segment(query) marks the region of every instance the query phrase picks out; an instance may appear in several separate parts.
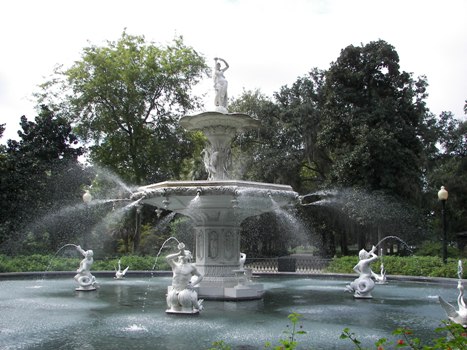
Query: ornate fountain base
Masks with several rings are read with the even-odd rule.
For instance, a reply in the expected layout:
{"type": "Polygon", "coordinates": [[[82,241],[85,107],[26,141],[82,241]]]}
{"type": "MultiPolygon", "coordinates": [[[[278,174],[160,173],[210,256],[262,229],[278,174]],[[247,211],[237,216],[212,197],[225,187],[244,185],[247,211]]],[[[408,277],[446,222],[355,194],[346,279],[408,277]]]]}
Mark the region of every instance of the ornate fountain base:
{"type": "Polygon", "coordinates": [[[202,153],[206,170],[209,175],[207,181],[168,181],[141,187],[138,192],[132,195],[132,200],[140,200],[142,204],[147,204],[187,216],[192,219],[196,241],[196,268],[204,278],[199,285],[199,296],[205,298],[223,300],[237,300],[260,299],[264,293],[263,285],[246,281],[239,283],[239,277],[234,271],[240,269],[240,241],[241,223],[247,218],[293,205],[297,202],[298,194],[292,190],[292,186],[266,183],[232,180],[232,160],[231,143],[236,134],[245,130],[259,128],[260,122],[243,113],[229,113],[225,110],[216,110],[180,118],[180,125],[190,131],[202,131],[209,141],[202,153]]]}
{"type": "Polygon", "coordinates": [[[258,283],[253,283],[246,285],[240,285],[238,284],[230,287],[224,286],[220,283],[214,284],[202,283],[199,289],[199,295],[205,299],[214,300],[236,301],[245,300],[252,300],[261,299],[264,295],[264,289],[262,284],[258,283]]]}
{"type": "Polygon", "coordinates": [[[268,212],[291,205],[296,201],[297,193],[292,190],[290,186],[233,180],[222,181],[184,181],[164,182],[143,187],[134,195],[132,199],[140,199],[142,204],[147,204],[185,215],[192,219],[196,241],[196,267],[204,278],[199,285],[199,297],[205,299],[228,300],[244,300],[261,299],[264,294],[263,284],[257,283],[252,283],[250,278],[245,277],[245,272],[238,273],[240,266],[240,240],[241,224],[246,218],[268,212]],[[238,277],[242,277],[241,284],[238,277]]]}

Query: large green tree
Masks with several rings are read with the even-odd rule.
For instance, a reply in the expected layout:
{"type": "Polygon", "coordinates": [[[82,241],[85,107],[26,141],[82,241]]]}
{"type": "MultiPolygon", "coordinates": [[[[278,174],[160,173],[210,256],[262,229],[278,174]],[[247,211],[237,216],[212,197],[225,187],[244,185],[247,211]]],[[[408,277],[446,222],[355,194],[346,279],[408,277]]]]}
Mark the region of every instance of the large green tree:
{"type": "Polygon", "coordinates": [[[290,87],[284,86],[274,96],[280,108],[280,113],[279,117],[288,138],[292,144],[294,151],[299,153],[299,161],[301,165],[299,169],[299,174],[301,178],[301,183],[300,190],[313,189],[323,186],[329,173],[329,167],[331,162],[327,150],[318,143],[318,136],[321,131],[321,127],[322,111],[324,107],[324,96],[323,92],[324,76],[324,71],[315,68],[306,75],[297,79],[290,87]]]}
{"type": "Polygon", "coordinates": [[[425,104],[427,82],[424,77],[413,79],[411,74],[400,70],[399,57],[394,47],[384,41],[380,40],[358,47],[351,45],[342,50],[340,55],[325,74],[325,101],[319,138],[320,144],[328,150],[332,161],[332,165],[329,180],[340,185],[364,187],[368,190],[382,190],[401,197],[415,201],[420,199],[422,187],[422,173],[424,165],[424,143],[427,119],[431,118],[425,104]]]}
{"type": "Polygon", "coordinates": [[[89,158],[97,164],[110,168],[125,180],[138,185],[143,183],[164,180],[177,177],[182,168],[183,160],[191,155],[189,140],[178,126],[178,117],[187,111],[199,106],[199,99],[192,94],[192,87],[208,72],[205,59],[192,48],[185,45],[181,37],[176,38],[167,47],[146,42],[143,36],[133,36],[124,32],[119,40],[115,42],[110,41],[104,46],[90,46],[83,49],[81,59],[68,69],[58,68],[54,78],[43,85],[44,91],[39,96],[39,101],[51,100],[64,111],[75,126],[76,134],[86,142],[93,142],[89,158]]]}
{"type": "Polygon", "coordinates": [[[57,219],[64,218],[66,214],[61,217],[52,215],[63,209],[80,201],[82,185],[86,180],[86,173],[77,159],[83,152],[67,120],[63,117],[54,113],[46,107],[42,107],[34,121],[28,121],[25,116],[21,117],[19,134],[19,140],[7,140],[7,146],[2,153],[0,165],[0,191],[1,195],[0,208],[1,215],[0,228],[0,242],[4,251],[12,253],[19,249],[27,248],[27,238],[30,237],[30,243],[38,249],[56,248],[58,244],[73,236],[73,225],[66,225],[62,222],[58,222],[53,233],[50,224],[57,219]]]}

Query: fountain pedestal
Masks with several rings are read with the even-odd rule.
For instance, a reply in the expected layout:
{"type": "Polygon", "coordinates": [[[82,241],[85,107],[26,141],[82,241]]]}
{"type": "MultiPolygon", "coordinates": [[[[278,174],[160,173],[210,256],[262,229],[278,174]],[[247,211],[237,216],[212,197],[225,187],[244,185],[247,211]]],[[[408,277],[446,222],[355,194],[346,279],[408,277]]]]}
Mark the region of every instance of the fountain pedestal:
{"type": "Polygon", "coordinates": [[[199,297],[206,299],[236,300],[249,299],[261,299],[264,293],[261,283],[249,283],[241,288],[235,288],[238,284],[238,279],[233,270],[240,270],[240,238],[241,224],[246,218],[275,210],[279,207],[291,205],[296,201],[297,195],[290,186],[233,180],[222,181],[184,181],[164,182],[143,187],[135,194],[135,198],[142,198],[141,203],[148,204],[188,216],[192,219],[196,241],[196,249],[195,253],[197,270],[205,277],[199,285],[199,297]]]}
{"type": "Polygon", "coordinates": [[[175,181],[158,183],[140,188],[138,193],[133,195],[133,199],[141,199],[140,204],[148,204],[192,218],[196,240],[196,268],[204,276],[199,286],[199,296],[206,299],[240,300],[245,299],[261,299],[264,293],[262,283],[249,283],[239,286],[237,277],[233,271],[240,269],[240,239],[241,223],[247,218],[295,204],[299,195],[289,186],[236,180],[232,180],[231,142],[237,132],[247,129],[259,127],[259,122],[246,114],[234,113],[226,114],[215,110],[181,118],[179,123],[186,129],[192,131],[202,131],[210,142],[203,151],[205,167],[210,176],[204,181],[175,181]]]}

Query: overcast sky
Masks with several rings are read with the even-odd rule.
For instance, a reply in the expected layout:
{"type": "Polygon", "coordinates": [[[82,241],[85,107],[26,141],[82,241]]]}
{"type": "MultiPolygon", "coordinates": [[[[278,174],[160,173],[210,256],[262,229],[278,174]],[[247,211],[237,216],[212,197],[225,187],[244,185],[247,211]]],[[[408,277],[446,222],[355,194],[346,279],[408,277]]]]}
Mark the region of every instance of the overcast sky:
{"type": "MultiPolygon", "coordinates": [[[[104,46],[106,40],[115,41],[119,39],[124,29],[131,35],[144,35],[147,40],[166,45],[177,35],[183,35],[185,43],[205,56],[212,66],[214,57],[222,57],[228,61],[230,68],[226,73],[229,84],[229,96],[238,96],[244,88],[248,90],[259,88],[267,95],[279,90],[281,86],[290,85],[313,68],[328,69],[331,62],[337,59],[342,49],[349,45],[359,45],[382,39],[394,46],[400,57],[401,70],[413,73],[415,77],[425,74],[429,84],[428,108],[437,115],[442,111],[450,111],[464,120],[463,107],[467,94],[467,0],[393,0],[389,1],[369,0],[133,0],[129,1],[113,0],[12,0],[0,2],[0,35],[2,51],[0,58],[0,124],[6,123],[7,129],[1,143],[10,138],[16,138],[20,117],[25,114],[31,121],[36,115],[31,95],[52,71],[56,64],[72,65],[75,60],[79,60],[83,48],[91,44],[104,46]]],[[[212,84],[209,79],[202,84],[209,90],[212,84]]]]}

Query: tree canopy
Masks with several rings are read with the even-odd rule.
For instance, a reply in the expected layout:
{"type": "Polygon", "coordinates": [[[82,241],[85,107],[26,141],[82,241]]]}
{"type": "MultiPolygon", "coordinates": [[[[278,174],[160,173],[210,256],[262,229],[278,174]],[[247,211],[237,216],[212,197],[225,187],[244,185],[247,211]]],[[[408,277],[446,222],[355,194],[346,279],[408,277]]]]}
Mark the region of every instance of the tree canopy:
{"type": "Polygon", "coordinates": [[[326,73],[325,92],[325,103],[319,141],[322,146],[329,151],[333,162],[329,181],[345,186],[360,186],[370,190],[386,190],[403,198],[419,199],[421,192],[421,174],[423,167],[423,143],[426,120],[432,118],[425,107],[426,89],[427,83],[423,77],[415,81],[410,74],[400,70],[398,54],[392,46],[380,40],[360,47],[349,46],[340,52],[342,53],[326,73]]]}
{"type": "Polygon", "coordinates": [[[42,85],[44,91],[38,95],[40,103],[47,101],[62,111],[74,125],[76,134],[85,142],[93,141],[90,150],[90,159],[97,164],[110,168],[126,180],[137,184],[174,178],[180,173],[183,159],[190,156],[189,141],[184,135],[177,122],[177,117],[189,110],[199,106],[199,98],[192,95],[192,87],[208,72],[205,59],[192,48],[185,45],[182,37],[175,38],[171,44],[166,46],[158,46],[153,43],[146,43],[143,36],[133,36],[124,32],[117,42],[109,42],[104,46],[90,46],[83,49],[81,59],[68,69],[58,68],[54,79],[42,85]]]}
{"type": "MultiPolygon", "coordinates": [[[[299,207],[296,213],[304,223],[299,231],[313,226],[309,236],[320,239],[324,253],[333,257],[339,244],[343,253],[347,253],[349,245],[356,244],[361,248],[368,242],[376,243],[382,236],[395,235],[418,242],[423,238],[436,239],[440,222],[436,192],[442,184],[450,191],[448,210],[451,232],[465,231],[466,124],[446,111],[436,118],[426,106],[428,79],[402,71],[396,49],[382,39],[365,45],[345,47],[327,70],[313,68],[290,85],[283,86],[270,98],[258,91],[245,91],[228,105],[231,111],[248,113],[261,122],[261,129],[235,136],[232,153],[237,178],[248,180],[291,185],[296,192],[318,201],[314,206],[299,207]]],[[[207,139],[199,132],[187,133],[178,125],[178,118],[200,105],[200,99],[192,94],[192,88],[208,71],[204,58],[179,38],[164,46],[146,42],[143,36],[131,36],[124,32],[118,41],[84,48],[80,59],[67,69],[57,68],[53,79],[43,84],[37,101],[45,104],[33,123],[21,118],[20,141],[10,141],[0,148],[2,210],[7,214],[0,224],[1,242],[14,242],[20,229],[27,235],[27,223],[35,222],[36,217],[81,200],[83,186],[91,183],[89,173],[77,161],[87,147],[88,159],[95,168],[103,167],[108,176],[93,179],[93,192],[111,209],[104,192],[111,186],[114,195],[122,189],[113,183],[114,174],[126,184],[137,185],[173,179],[203,179],[206,175],[200,154],[207,139]]],[[[159,219],[153,216],[152,209],[131,207],[127,210],[125,222],[116,223],[112,214],[104,221],[113,223],[98,230],[106,234],[108,249],[138,252],[139,242],[156,242],[155,233],[167,234],[167,230],[151,229],[159,219]]],[[[245,221],[243,228],[250,236],[241,239],[252,251],[262,255],[287,253],[288,244],[299,243],[283,234],[285,230],[269,214],[245,221]],[[256,246],[265,237],[276,243],[256,246]]],[[[53,248],[68,234],[76,235],[87,230],[80,222],[65,233],[63,225],[41,229],[51,236],[43,241],[53,248]]],[[[0,136],[5,127],[0,124],[0,136]]],[[[139,250],[147,253],[147,246],[139,250]]]]}
{"type": "MultiPolygon", "coordinates": [[[[0,202],[0,210],[2,214],[2,219],[0,223],[0,244],[6,245],[11,249],[11,245],[26,243],[26,235],[32,231],[32,227],[42,225],[38,219],[58,210],[79,200],[82,194],[81,190],[83,184],[86,180],[85,172],[77,159],[84,152],[79,145],[70,125],[62,116],[55,114],[44,105],[34,121],[28,121],[26,117],[22,115],[20,124],[21,129],[18,133],[20,140],[8,140],[7,146],[1,156],[0,167],[0,191],[2,198],[0,202]]],[[[49,241],[43,240],[43,247],[55,246],[51,241],[58,241],[74,229],[62,226],[61,232],[56,231],[49,241]]]]}

